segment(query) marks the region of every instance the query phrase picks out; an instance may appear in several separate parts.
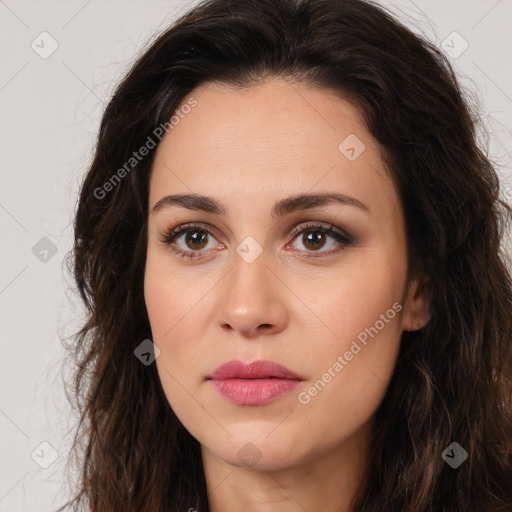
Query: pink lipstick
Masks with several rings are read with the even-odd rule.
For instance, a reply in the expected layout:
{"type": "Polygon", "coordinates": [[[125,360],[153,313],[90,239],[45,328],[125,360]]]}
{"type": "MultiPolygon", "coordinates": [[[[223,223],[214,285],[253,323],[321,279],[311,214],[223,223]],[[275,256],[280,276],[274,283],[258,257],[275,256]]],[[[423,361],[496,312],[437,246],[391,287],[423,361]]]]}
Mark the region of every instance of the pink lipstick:
{"type": "Polygon", "coordinates": [[[237,360],[233,360],[223,364],[213,371],[207,378],[224,397],[239,405],[264,405],[286,394],[298,386],[303,379],[287,368],[271,361],[259,360],[247,363],[237,360]]]}

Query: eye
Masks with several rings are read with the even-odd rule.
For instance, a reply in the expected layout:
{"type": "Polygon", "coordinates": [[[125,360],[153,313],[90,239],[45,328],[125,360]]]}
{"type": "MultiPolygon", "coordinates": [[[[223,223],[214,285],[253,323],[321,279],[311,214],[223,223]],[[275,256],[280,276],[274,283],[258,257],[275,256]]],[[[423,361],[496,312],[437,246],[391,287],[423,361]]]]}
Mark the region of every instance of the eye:
{"type": "Polygon", "coordinates": [[[332,254],[337,252],[352,244],[353,240],[350,235],[332,225],[319,222],[309,222],[294,229],[291,236],[303,246],[305,250],[300,249],[301,252],[305,252],[304,257],[319,257],[332,254]],[[331,248],[328,250],[323,250],[326,246],[331,248]],[[329,238],[332,240],[329,245],[329,238]],[[318,255],[313,253],[319,253],[318,255]]]}
{"type": "Polygon", "coordinates": [[[201,224],[194,224],[192,223],[179,226],[166,232],[161,240],[161,242],[167,245],[173,253],[179,255],[183,258],[187,258],[191,259],[199,256],[203,249],[208,249],[215,248],[215,244],[208,248],[208,236],[221,238],[216,229],[212,227],[206,227],[201,224]],[[183,239],[181,248],[180,246],[179,239],[183,239]]]}
{"type": "MultiPolygon", "coordinates": [[[[330,224],[315,221],[303,224],[294,229],[290,236],[301,243],[304,249],[298,249],[299,252],[304,253],[303,257],[319,257],[336,253],[353,243],[351,236],[330,224]],[[331,245],[329,250],[320,250],[327,246],[331,245]],[[327,243],[331,237],[331,244],[327,243]]],[[[191,259],[198,257],[206,250],[219,247],[219,243],[215,244],[213,239],[208,241],[208,237],[221,238],[220,234],[214,227],[201,224],[192,223],[179,226],[166,232],[160,240],[174,253],[184,258],[191,259]]],[[[288,249],[292,243],[288,243],[286,247],[288,249]]],[[[220,243],[220,247],[225,248],[224,244],[220,243]]]]}

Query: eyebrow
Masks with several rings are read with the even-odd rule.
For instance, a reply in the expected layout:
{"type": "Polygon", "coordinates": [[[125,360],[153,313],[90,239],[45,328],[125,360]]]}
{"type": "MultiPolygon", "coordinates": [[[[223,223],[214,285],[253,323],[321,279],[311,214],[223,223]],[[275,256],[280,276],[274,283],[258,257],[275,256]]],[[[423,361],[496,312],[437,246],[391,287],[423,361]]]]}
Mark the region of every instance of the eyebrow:
{"type": "MultiPolygon", "coordinates": [[[[339,204],[356,207],[366,212],[370,212],[370,208],[364,203],[353,197],[338,193],[318,193],[316,194],[301,194],[283,199],[275,203],[271,212],[271,217],[282,217],[295,211],[311,209],[324,206],[331,204],[339,204]]],[[[152,212],[159,211],[174,206],[178,206],[193,210],[197,210],[224,216],[226,212],[221,203],[214,198],[198,194],[177,194],[164,196],[153,207],[152,212]]]]}

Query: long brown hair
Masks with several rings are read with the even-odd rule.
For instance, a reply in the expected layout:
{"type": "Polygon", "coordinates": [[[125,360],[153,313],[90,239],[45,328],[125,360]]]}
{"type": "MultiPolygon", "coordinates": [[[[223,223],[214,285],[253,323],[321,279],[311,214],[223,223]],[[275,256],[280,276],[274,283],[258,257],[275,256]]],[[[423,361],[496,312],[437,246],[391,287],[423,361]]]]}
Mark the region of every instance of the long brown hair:
{"type": "Polygon", "coordinates": [[[136,162],[130,158],[171,117],[197,86],[210,80],[243,87],[272,76],[333,90],[357,105],[372,136],[379,143],[390,175],[399,191],[405,218],[410,269],[426,276],[433,316],[422,330],[403,333],[398,361],[386,394],[376,414],[367,481],[353,508],[354,512],[436,512],[512,510],[512,279],[501,241],[512,217],[512,209],[500,198],[498,178],[491,162],[477,145],[473,113],[445,56],[431,44],[409,31],[378,5],[362,0],[206,0],[184,15],[152,43],[119,84],[104,113],[92,162],[82,184],[74,225],[74,245],[69,264],[88,315],[82,329],[73,336],[72,352],[76,369],[71,390],[80,416],[69,464],[80,471],[75,497],[64,505],[93,512],[209,510],[199,444],[180,423],[165,398],[155,365],[145,366],[134,356],[134,349],[152,334],[142,292],[147,240],[148,183],[155,150],[136,162]],[[454,441],[468,453],[467,460],[455,469],[443,460],[442,453],[454,441]]]}

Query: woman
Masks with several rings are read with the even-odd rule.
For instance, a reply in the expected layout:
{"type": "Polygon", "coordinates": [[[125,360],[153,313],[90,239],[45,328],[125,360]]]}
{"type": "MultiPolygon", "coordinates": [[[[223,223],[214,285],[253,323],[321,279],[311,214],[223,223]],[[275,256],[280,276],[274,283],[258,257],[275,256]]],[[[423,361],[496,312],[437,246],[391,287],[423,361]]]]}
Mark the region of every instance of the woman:
{"type": "Polygon", "coordinates": [[[365,511],[512,511],[512,350],[512,281],[500,243],[512,209],[500,199],[496,172],[476,143],[473,119],[448,62],[437,49],[402,26],[380,7],[362,0],[209,0],[197,6],[168,29],[143,54],[118,87],[103,116],[94,159],[82,185],[75,223],[74,278],[90,315],[76,338],[77,371],[74,388],[82,416],[75,440],[75,456],[81,468],[81,481],[71,505],[94,511],[365,511]]]}

